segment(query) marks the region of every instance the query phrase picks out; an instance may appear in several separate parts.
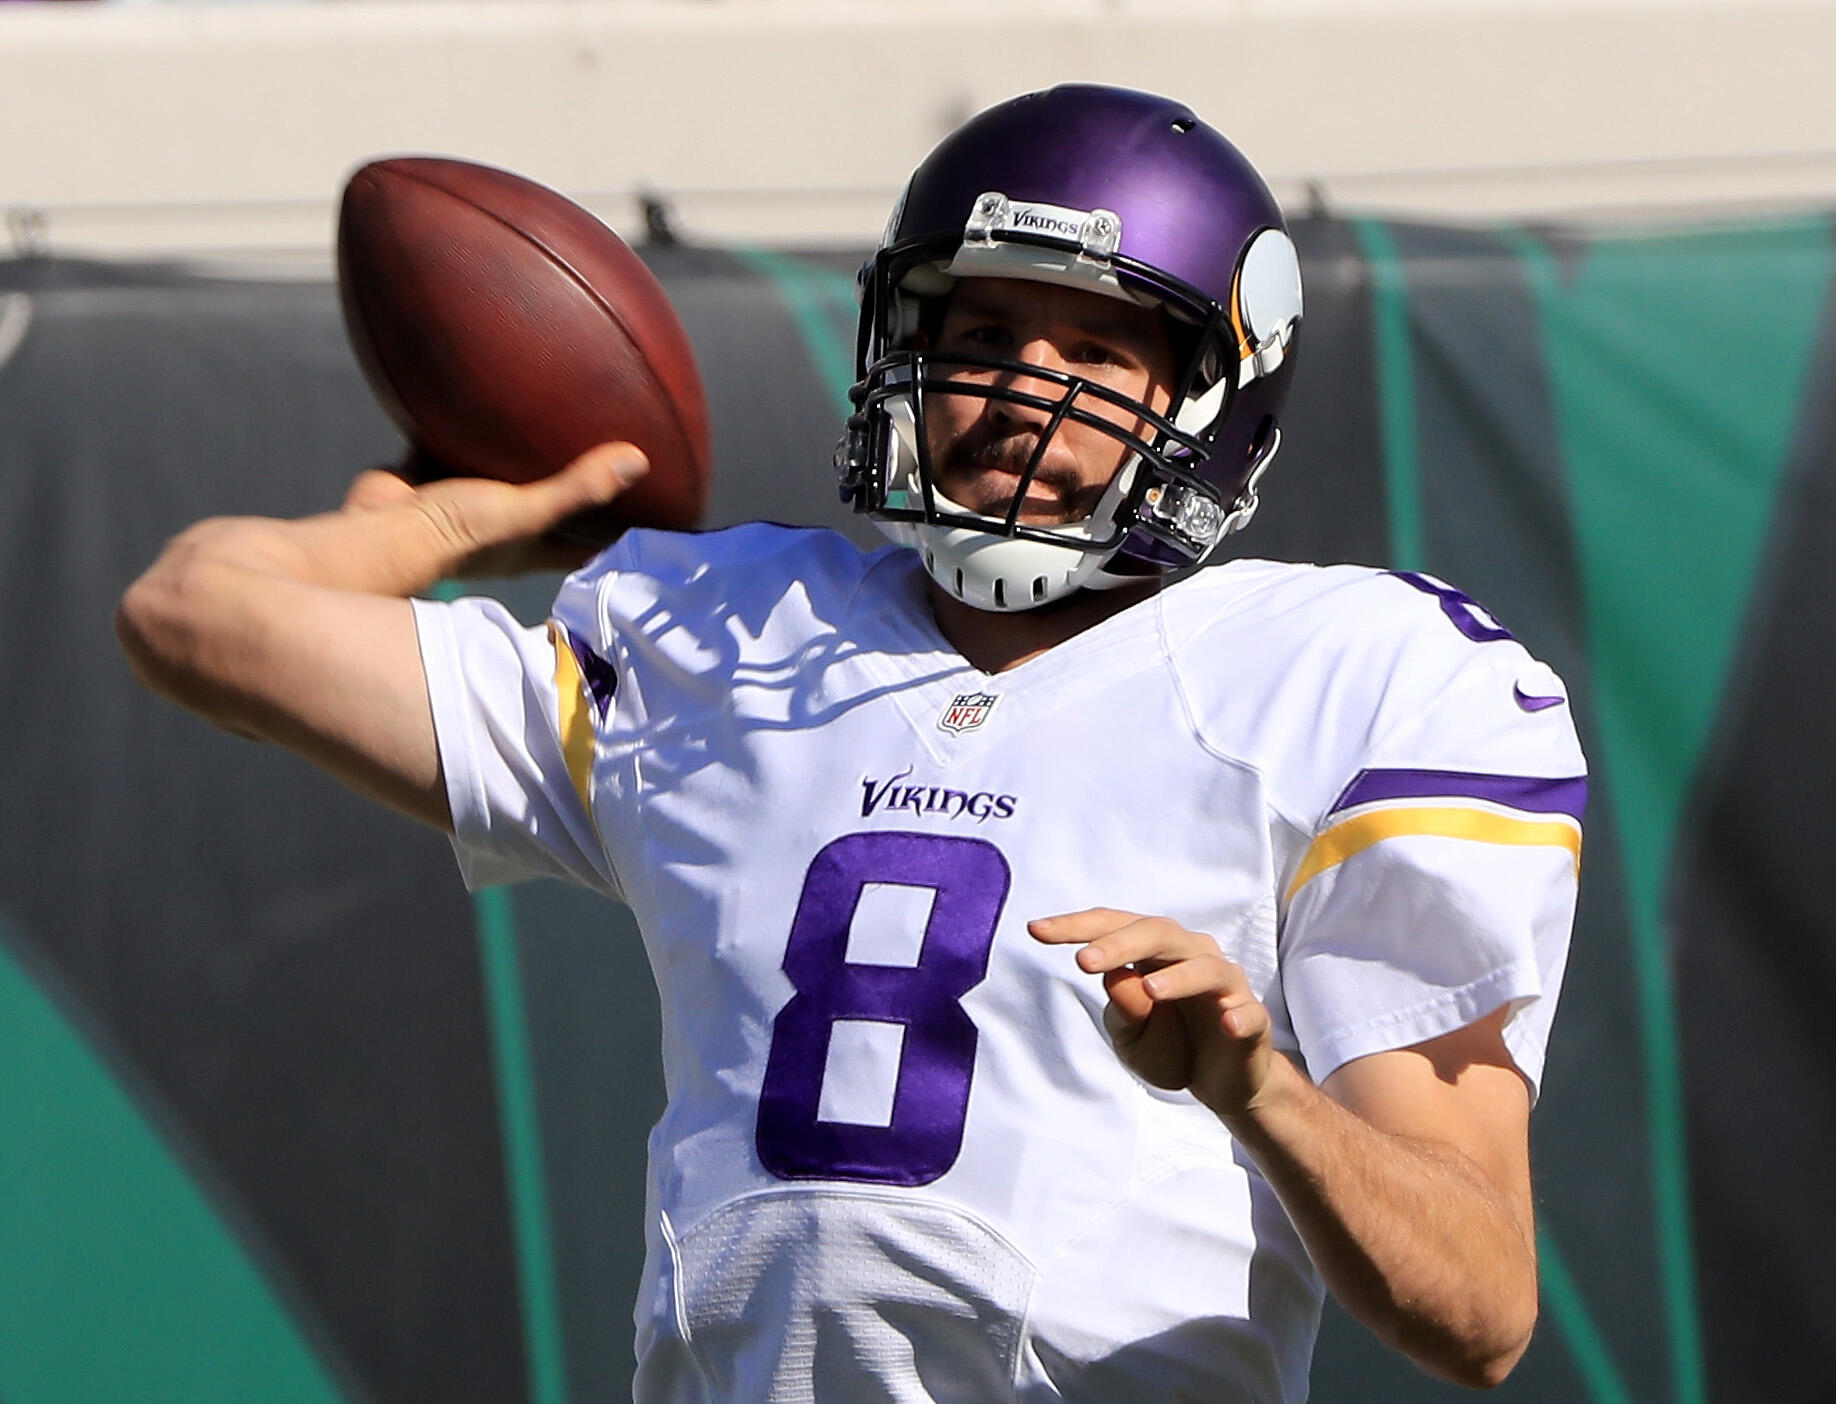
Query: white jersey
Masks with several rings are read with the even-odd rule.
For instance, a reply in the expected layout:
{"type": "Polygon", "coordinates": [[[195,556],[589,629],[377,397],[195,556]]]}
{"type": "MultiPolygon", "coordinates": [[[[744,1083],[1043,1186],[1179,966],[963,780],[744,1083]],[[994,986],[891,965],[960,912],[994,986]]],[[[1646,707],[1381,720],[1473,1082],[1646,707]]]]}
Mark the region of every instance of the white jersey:
{"type": "Polygon", "coordinates": [[[969,666],[936,631],[916,555],[892,547],[869,556],[830,533],[755,525],[701,536],[634,532],[564,585],[548,628],[527,630],[489,600],[416,607],[462,867],[472,885],[560,874],[631,904],[661,991],[668,1106],[650,1139],[649,1256],[637,1311],[641,1401],[1302,1400],[1323,1288],[1297,1235],[1252,1161],[1194,1098],[1150,1089],[1122,1067],[1103,1033],[1101,982],[1026,933],[1028,919],[1099,905],[1166,916],[1216,938],[1273,1013],[1279,1040],[1318,1081],[1349,1059],[1430,1039],[1508,1006],[1507,1043],[1534,1087],[1564,962],[1578,858],[1583,763],[1558,681],[1461,594],[1427,577],[1249,561],[1204,570],[1012,670],[990,677],[969,666]]]}

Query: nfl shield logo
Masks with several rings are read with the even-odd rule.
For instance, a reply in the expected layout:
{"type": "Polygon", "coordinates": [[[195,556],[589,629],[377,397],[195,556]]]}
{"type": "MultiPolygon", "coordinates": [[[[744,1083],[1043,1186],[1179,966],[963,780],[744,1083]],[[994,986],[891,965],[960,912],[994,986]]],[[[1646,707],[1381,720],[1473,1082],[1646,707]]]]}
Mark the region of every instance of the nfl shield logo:
{"type": "Polygon", "coordinates": [[[956,696],[944,709],[938,720],[938,727],[946,732],[959,733],[979,728],[987,719],[998,699],[995,695],[984,693],[964,693],[956,696]]]}

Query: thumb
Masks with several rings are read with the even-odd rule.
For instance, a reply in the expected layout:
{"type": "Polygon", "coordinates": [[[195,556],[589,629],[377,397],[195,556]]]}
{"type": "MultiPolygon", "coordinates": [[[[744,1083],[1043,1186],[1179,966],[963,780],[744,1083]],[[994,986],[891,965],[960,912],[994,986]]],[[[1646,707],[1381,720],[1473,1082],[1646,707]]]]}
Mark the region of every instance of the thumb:
{"type": "Polygon", "coordinates": [[[553,531],[577,516],[608,505],[649,472],[649,460],[636,446],[626,442],[613,442],[590,448],[557,473],[519,487],[516,514],[525,533],[536,534],[553,531]]]}
{"type": "Polygon", "coordinates": [[[648,461],[640,450],[628,443],[615,442],[592,447],[554,474],[516,486],[501,521],[509,537],[544,533],[575,514],[610,503],[648,471],[648,461]]]}
{"type": "Polygon", "coordinates": [[[544,483],[556,497],[555,505],[566,513],[607,503],[643,478],[649,471],[649,462],[642,450],[628,442],[610,442],[589,449],[544,483]]]}
{"type": "Polygon", "coordinates": [[[388,468],[374,468],[358,474],[349,486],[341,505],[341,510],[363,510],[391,505],[412,500],[416,490],[399,472],[388,468]]]}
{"type": "Polygon", "coordinates": [[[1111,1005],[1119,1017],[1133,1027],[1145,1022],[1155,1009],[1154,1001],[1145,988],[1142,975],[1126,965],[1104,973],[1103,984],[1111,1005]]]}

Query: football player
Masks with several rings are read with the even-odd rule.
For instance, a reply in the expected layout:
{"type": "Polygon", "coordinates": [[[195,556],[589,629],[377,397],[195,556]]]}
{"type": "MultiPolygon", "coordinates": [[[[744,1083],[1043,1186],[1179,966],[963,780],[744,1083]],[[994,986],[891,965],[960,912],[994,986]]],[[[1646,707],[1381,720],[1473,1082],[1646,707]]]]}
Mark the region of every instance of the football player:
{"type": "Polygon", "coordinates": [[[863,278],[856,408],[836,457],[845,495],[898,543],[866,554],[832,533],[753,524],[695,536],[636,530],[566,580],[545,628],[525,629],[494,601],[408,598],[484,560],[500,571],[570,511],[611,500],[646,467],[629,446],[606,446],[538,484],[359,478],[342,512],[296,522],[213,520],[180,535],[123,601],[120,633],[145,680],[223,725],[285,743],[382,801],[450,832],[469,884],[560,874],[633,907],[661,993],[669,1104],[651,1139],[648,1258],[638,1306],[640,1400],[1302,1400],[1323,1290],[1427,1370],[1475,1386],[1500,1380],[1527,1345],[1538,1304],[1526,1128],[1566,954],[1579,850],[1583,763],[1557,680],[1465,595],[1426,575],[1213,558],[1250,516],[1274,453],[1303,308],[1296,252],[1264,183],[1226,140],[1181,104],[1134,91],[1071,85],[1001,103],[949,137],[916,171],[863,278]]]}

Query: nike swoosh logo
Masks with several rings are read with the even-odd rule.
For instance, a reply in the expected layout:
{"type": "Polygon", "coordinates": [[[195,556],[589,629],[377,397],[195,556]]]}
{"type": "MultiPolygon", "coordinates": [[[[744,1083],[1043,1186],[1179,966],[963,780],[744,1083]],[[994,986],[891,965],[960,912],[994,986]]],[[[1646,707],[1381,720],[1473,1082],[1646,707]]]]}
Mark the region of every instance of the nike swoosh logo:
{"type": "Polygon", "coordinates": [[[1561,695],[1535,695],[1525,693],[1520,686],[1514,685],[1514,698],[1520,708],[1528,712],[1535,712],[1564,704],[1567,699],[1561,695]]]}

